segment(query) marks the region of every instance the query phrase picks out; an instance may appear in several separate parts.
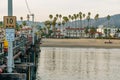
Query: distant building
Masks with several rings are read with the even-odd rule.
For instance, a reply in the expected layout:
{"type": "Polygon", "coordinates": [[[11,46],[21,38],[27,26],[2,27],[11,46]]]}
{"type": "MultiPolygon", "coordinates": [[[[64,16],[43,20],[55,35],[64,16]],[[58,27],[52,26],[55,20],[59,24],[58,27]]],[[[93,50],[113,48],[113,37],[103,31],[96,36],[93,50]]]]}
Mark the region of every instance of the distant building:
{"type": "Polygon", "coordinates": [[[104,29],[106,28],[102,25],[99,25],[96,31],[98,32],[102,32],[100,33],[104,34],[104,29]]]}
{"type": "Polygon", "coordinates": [[[108,36],[111,35],[109,36],[114,37],[116,35],[117,31],[119,28],[114,27],[116,26],[106,27],[102,25],[99,25],[97,29],[97,32],[101,33],[103,38],[104,37],[106,36],[104,35],[108,36]],[[106,34],[105,32],[106,29],[106,34]]]}
{"type": "Polygon", "coordinates": [[[56,35],[55,33],[56,38],[64,38],[64,33],[60,32],[62,31],[58,29],[58,30],[55,31],[56,35]]]}
{"type": "Polygon", "coordinates": [[[75,37],[79,38],[84,37],[85,33],[84,30],[86,29],[82,28],[74,28],[68,27],[66,28],[65,29],[65,35],[63,36],[67,37],[71,37],[71,38],[75,37]]]}
{"type": "Polygon", "coordinates": [[[21,29],[21,33],[30,34],[31,34],[32,30],[32,28],[28,26],[25,26],[21,29]]]}

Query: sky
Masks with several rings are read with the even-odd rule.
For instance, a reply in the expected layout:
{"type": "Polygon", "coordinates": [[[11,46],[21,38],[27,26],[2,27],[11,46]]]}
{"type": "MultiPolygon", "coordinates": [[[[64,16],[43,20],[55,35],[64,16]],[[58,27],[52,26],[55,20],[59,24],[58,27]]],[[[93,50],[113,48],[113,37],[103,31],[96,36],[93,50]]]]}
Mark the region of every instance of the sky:
{"type": "MultiPolygon", "coordinates": [[[[120,14],[120,0],[27,0],[31,13],[33,13],[35,16],[35,21],[39,21],[41,22],[47,20],[49,20],[49,16],[51,13],[54,17],[57,14],[63,14],[61,15],[66,16],[76,14],[80,12],[85,13],[87,15],[88,12],[91,12],[91,17],[93,18],[98,12],[100,18],[101,17],[106,17],[109,13],[109,15],[120,14]]],[[[25,21],[26,19],[27,14],[30,14],[28,10],[26,5],[25,0],[13,0],[13,15],[16,16],[17,16],[17,20],[20,20],[21,15],[25,21]]],[[[0,0],[0,21],[3,20],[3,16],[7,16],[7,4],[8,0],[0,0]]]]}

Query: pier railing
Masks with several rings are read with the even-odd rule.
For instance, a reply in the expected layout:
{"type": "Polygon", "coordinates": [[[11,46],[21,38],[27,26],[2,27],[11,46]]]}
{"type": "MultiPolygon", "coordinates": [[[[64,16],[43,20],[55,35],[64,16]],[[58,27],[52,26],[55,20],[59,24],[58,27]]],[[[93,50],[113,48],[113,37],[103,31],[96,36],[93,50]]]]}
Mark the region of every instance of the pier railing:
{"type": "MultiPolygon", "coordinates": [[[[26,79],[24,80],[35,80],[35,76],[37,67],[37,62],[40,50],[39,46],[40,46],[39,44],[40,38],[35,37],[37,36],[36,34],[34,38],[35,40],[35,45],[32,44],[32,39],[31,35],[27,36],[28,35],[23,35],[19,37],[16,37],[14,42],[13,43],[13,47],[14,63],[13,72],[15,76],[17,72],[17,76],[18,74],[19,73],[24,74],[26,75],[26,79]]],[[[4,51],[4,42],[0,42],[0,70],[3,70],[0,73],[1,73],[0,76],[3,75],[3,77],[6,75],[10,75],[12,74],[7,74],[7,57],[8,53],[4,51]]],[[[19,80],[23,80],[25,79],[21,79],[19,80]]],[[[14,80],[13,78],[12,80],[14,80]]]]}

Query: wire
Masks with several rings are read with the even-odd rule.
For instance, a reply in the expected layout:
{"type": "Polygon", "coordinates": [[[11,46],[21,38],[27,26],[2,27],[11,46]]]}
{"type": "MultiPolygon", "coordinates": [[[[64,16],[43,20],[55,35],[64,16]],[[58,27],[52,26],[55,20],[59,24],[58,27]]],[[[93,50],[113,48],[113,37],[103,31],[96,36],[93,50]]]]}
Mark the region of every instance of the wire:
{"type": "Polygon", "coordinates": [[[27,8],[29,13],[31,14],[31,11],[28,4],[27,0],[25,0],[26,6],[27,8]]]}

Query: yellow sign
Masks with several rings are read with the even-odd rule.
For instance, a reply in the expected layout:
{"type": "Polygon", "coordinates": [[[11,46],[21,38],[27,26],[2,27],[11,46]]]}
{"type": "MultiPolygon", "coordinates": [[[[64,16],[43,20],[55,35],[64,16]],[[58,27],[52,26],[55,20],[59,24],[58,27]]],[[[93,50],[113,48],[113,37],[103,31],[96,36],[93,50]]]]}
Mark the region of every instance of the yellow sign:
{"type": "Polygon", "coordinates": [[[4,40],[4,48],[8,48],[8,41],[6,40],[4,40]]]}
{"type": "Polygon", "coordinates": [[[4,16],[4,27],[7,28],[15,28],[16,26],[16,16],[4,16]]]}

